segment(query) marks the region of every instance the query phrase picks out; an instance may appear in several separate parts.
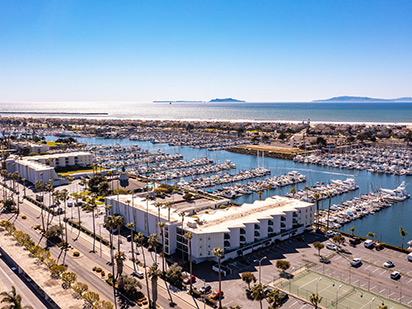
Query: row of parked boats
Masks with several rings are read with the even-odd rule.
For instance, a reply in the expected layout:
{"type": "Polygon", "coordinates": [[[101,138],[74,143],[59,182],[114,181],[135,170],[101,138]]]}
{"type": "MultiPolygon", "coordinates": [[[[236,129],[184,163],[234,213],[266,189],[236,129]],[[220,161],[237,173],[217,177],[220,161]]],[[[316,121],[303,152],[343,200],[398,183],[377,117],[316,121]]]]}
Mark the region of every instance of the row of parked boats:
{"type": "Polygon", "coordinates": [[[356,184],[354,178],[348,178],[345,180],[331,180],[331,183],[316,182],[315,184],[310,187],[306,187],[302,190],[295,192],[295,189],[290,192],[285,195],[288,197],[299,199],[303,201],[311,202],[315,202],[315,194],[318,194],[318,200],[322,200],[331,197],[353,191],[359,188],[356,184]]]}
{"type": "Polygon", "coordinates": [[[247,184],[238,183],[215,190],[215,191],[209,190],[206,192],[222,197],[232,199],[245,195],[249,195],[258,192],[262,193],[263,191],[282,187],[304,182],[307,180],[307,176],[295,171],[293,171],[286,174],[280,176],[267,178],[260,180],[255,180],[245,183],[247,184]]]}
{"type": "Polygon", "coordinates": [[[180,187],[191,190],[198,188],[205,188],[224,184],[238,182],[254,178],[262,177],[270,175],[270,169],[260,168],[254,168],[247,170],[241,170],[240,172],[233,174],[218,174],[212,175],[208,177],[193,177],[187,181],[182,179],[176,184],[180,187]]]}
{"type": "MultiPolygon", "coordinates": [[[[158,166],[156,169],[157,171],[153,173],[149,176],[150,179],[158,181],[165,181],[178,178],[205,174],[221,172],[221,171],[235,169],[237,165],[227,159],[224,163],[213,163],[213,161],[207,159],[208,163],[196,165],[195,163],[200,161],[196,159],[194,159],[190,161],[183,161],[179,168],[179,164],[172,164],[169,166],[166,164],[162,166],[158,166]],[[181,166],[182,166],[186,167],[183,170],[181,166]],[[192,161],[196,160],[196,162],[192,161]]],[[[136,170],[140,174],[145,174],[145,166],[141,166],[136,170]]],[[[180,163],[180,161],[174,163],[180,163]]]]}
{"type": "Polygon", "coordinates": [[[347,223],[361,218],[370,214],[374,214],[382,209],[390,206],[396,203],[401,202],[409,198],[409,195],[405,188],[405,183],[403,182],[399,187],[394,190],[382,189],[377,192],[370,192],[372,193],[362,195],[338,205],[335,204],[330,206],[330,210],[329,215],[327,210],[320,211],[319,216],[319,220],[320,224],[336,229],[347,223]]]}
{"type": "Polygon", "coordinates": [[[234,135],[230,137],[212,133],[210,134],[185,133],[181,132],[177,133],[167,132],[151,132],[149,133],[142,133],[130,136],[129,140],[149,141],[154,144],[162,143],[163,144],[167,144],[171,146],[186,146],[198,149],[202,149],[206,148],[210,150],[220,150],[239,145],[247,144],[249,142],[234,135]]]}
{"type": "Polygon", "coordinates": [[[344,169],[366,170],[373,173],[381,173],[412,176],[412,149],[390,149],[375,147],[367,147],[360,149],[354,149],[347,153],[341,154],[335,154],[317,155],[313,154],[308,156],[297,155],[294,159],[295,162],[305,163],[344,169]]]}

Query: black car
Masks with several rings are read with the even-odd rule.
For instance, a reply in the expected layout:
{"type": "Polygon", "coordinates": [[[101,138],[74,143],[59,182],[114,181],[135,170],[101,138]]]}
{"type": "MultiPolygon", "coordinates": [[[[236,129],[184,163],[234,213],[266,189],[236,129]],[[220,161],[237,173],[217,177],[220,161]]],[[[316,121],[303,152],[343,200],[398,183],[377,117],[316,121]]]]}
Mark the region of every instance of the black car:
{"type": "Polygon", "coordinates": [[[211,286],[209,285],[205,285],[203,286],[199,289],[199,291],[200,293],[205,294],[209,293],[211,290],[211,286]]]}
{"type": "Polygon", "coordinates": [[[282,304],[286,302],[289,298],[289,295],[288,294],[281,291],[280,290],[279,295],[280,295],[282,304]]]}
{"type": "Polygon", "coordinates": [[[354,237],[348,241],[351,243],[349,244],[356,245],[361,243],[361,239],[358,237],[354,237]]]}

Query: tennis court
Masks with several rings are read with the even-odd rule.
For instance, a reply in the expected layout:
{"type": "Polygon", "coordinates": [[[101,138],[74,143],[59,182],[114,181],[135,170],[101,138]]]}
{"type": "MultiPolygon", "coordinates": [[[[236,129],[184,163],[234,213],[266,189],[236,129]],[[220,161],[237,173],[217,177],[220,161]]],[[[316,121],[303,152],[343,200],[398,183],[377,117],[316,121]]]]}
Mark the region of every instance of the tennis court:
{"type": "Polygon", "coordinates": [[[390,308],[410,308],[407,306],[399,303],[345,283],[331,278],[327,276],[308,270],[305,270],[298,274],[294,278],[282,282],[278,284],[279,287],[303,298],[309,300],[311,293],[318,293],[323,299],[320,304],[322,306],[328,308],[350,309],[357,308],[376,308],[379,306],[386,305],[390,308]]]}

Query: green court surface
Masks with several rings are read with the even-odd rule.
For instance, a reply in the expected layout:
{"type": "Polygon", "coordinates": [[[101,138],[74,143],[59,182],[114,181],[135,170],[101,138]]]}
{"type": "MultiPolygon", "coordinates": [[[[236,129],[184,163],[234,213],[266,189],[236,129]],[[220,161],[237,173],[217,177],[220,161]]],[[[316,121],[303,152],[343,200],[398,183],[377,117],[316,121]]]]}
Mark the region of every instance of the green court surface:
{"type": "Polygon", "coordinates": [[[309,270],[306,270],[296,275],[294,278],[282,282],[278,284],[279,287],[293,294],[309,300],[311,293],[317,293],[323,298],[320,304],[322,307],[331,308],[347,309],[372,308],[376,309],[380,306],[386,305],[389,308],[411,308],[409,307],[389,299],[337,280],[332,278],[309,270]]]}

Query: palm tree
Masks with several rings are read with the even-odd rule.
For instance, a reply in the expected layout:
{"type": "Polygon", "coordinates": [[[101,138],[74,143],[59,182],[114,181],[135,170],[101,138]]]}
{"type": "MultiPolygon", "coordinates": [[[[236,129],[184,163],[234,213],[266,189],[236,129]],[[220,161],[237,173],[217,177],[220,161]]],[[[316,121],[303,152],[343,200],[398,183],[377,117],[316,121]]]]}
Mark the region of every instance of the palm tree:
{"type": "Polygon", "coordinates": [[[131,245],[132,259],[133,263],[134,271],[136,271],[135,259],[134,252],[134,229],[135,225],[132,221],[125,226],[130,230],[131,241],[131,245]]]}
{"type": "Polygon", "coordinates": [[[348,229],[348,232],[349,230],[352,234],[353,237],[354,233],[354,232],[356,228],[356,226],[354,226],[348,229]]]}
{"type": "Polygon", "coordinates": [[[376,233],[370,232],[367,234],[367,237],[371,237],[372,241],[374,240],[374,237],[376,237],[376,233]]]}
{"type": "Polygon", "coordinates": [[[168,220],[170,223],[170,213],[172,206],[174,203],[172,202],[166,202],[165,205],[168,209],[168,220]]]}
{"type": "Polygon", "coordinates": [[[271,306],[269,307],[272,309],[276,309],[281,307],[283,303],[283,299],[285,296],[286,295],[281,295],[277,289],[273,289],[275,290],[270,290],[266,296],[268,298],[266,298],[268,302],[271,306]]]}
{"type": "Polygon", "coordinates": [[[221,259],[223,255],[223,249],[219,248],[214,248],[213,251],[213,255],[217,257],[218,261],[219,279],[219,309],[223,308],[222,307],[221,300],[221,264],[221,259]]]}
{"type": "Polygon", "coordinates": [[[262,300],[265,299],[265,295],[264,291],[266,287],[260,283],[256,284],[251,288],[251,296],[252,296],[254,300],[258,300],[260,304],[260,308],[262,308],[262,300]]]}
{"type": "MultiPolygon", "coordinates": [[[[39,181],[36,181],[35,184],[35,190],[43,193],[44,185],[43,187],[43,182],[39,181]]],[[[44,208],[42,204],[41,209],[41,213],[42,227],[43,231],[45,231],[44,214],[44,208]]]]}
{"type": "MultiPolygon", "coordinates": [[[[180,211],[179,216],[181,216],[182,220],[182,229],[184,229],[184,224],[185,212],[181,212],[180,211]]],[[[182,263],[184,263],[184,251],[182,247],[182,263]]]]}
{"type": "Polygon", "coordinates": [[[406,231],[401,227],[400,228],[400,232],[402,239],[402,250],[404,247],[404,237],[409,233],[406,231]]]}
{"type": "Polygon", "coordinates": [[[137,235],[137,243],[140,248],[141,246],[141,249],[143,257],[143,269],[144,267],[146,281],[147,293],[149,300],[149,304],[150,302],[150,294],[148,280],[146,263],[145,258],[144,245],[143,247],[144,241],[144,236],[143,234],[139,232],[137,235]]]}
{"type": "Polygon", "coordinates": [[[78,223],[79,227],[78,225],[79,231],[78,229],[78,234],[75,240],[77,240],[79,238],[81,231],[81,211],[80,207],[81,208],[78,204],[78,202],[80,195],[79,193],[74,193],[75,201],[76,204],[75,204],[78,210],[78,223]]]}
{"type": "Polygon", "coordinates": [[[320,253],[321,249],[325,248],[324,247],[324,244],[318,241],[317,241],[313,243],[313,247],[318,250],[318,254],[320,257],[320,253]]]}
{"type": "Polygon", "coordinates": [[[257,192],[257,194],[259,198],[259,200],[262,200],[262,196],[263,192],[264,191],[260,190],[257,192]]]}
{"type": "Polygon", "coordinates": [[[9,292],[4,292],[0,293],[1,296],[3,296],[1,303],[5,303],[10,304],[3,307],[1,308],[8,309],[32,309],[32,307],[30,306],[23,306],[22,303],[22,299],[21,295],[17,294],[16,290],[14,286],[11,286],[11,291],[9,292]]]}
{"type": "Polygon", "coordinates": [[[152,300],[151,304],[149,301],[149,306],[150,308],[154,308],[158,307],[156,305],[158,293],[157,292],[157,281],[161,274],[160,270],[158,270],[158,267],[156,263],[149,268],[148,276],[151,280],[152,286],[152,300]]]}
{"type": "Polygon", "coordinates": [[[315,307],[315,309],[317,309],[319,304],[320,304],[323,298],[324,297],[320,297],[318,293],[312,293],[310,296],[310,301],[315,307]]]}
{"type": "Polygon", "coordinates": [[[296,193],[296,188],[291,188],[290,191],[291,195],[292,193],[292,197],[293,199],[296,193]]]}
{"type": "Polygon", "coordinates": [[[305,186],[304,189],[306,192],[306,200],[308,200],[308,196],[310,188],[307,186],[305,186]]]}
{"type": "Polygon", "coordinates": [[[92,211],[92,215],[93,233],[93,247],[92,252],[95,252],[96,233],[95,230],[95,211],[97,207],[96,202],[95,204],[95,199],[93,196],[89,201],[85,208],[88,211],[92,211]]]}
{"type": "Polygon", "coordinates": [[[150,235],[149,226],[148,218],[149,210],[149,200],[151,197],[151,195],[150,194],[146,194],[145,197],[146,201],[146,205],[145,220],[145,225],[146,235],[148,236],[150,235]]]}
{"type": "Polygon", "coordinates": [[[120,215],[116,215],[115,218],[115,225],[118,231],[118,251],[120,251],[120,235],[121,227],[123,226],[124,222],[124,220],[122,216],[120,215]]]}
{"type": "Polygon", "coordinates": [[[154,205],[158,210],[157,222],[157,226],[159,225],[160,221],[160,210],[161,208],[164,204],[165,203],[157,202],[155,203],[154,204],[154,205]]]}
{"type": "Polygon", "coordinates": [[[110,244],[110,250],[111,262],[113,278],[113,291],[114,301],[116,305],[115,280],[116,282],[114,275],[114,265],[113,246],[113,230],[115,226],[115,217],[112,215],[108,216],[106,218],[105,224],[106,222],[106,227],[109,228],[110,232],[109,236],[110,244]]]}
{"type": "Polygon", "coordinates": [[[155,264],[157,264],[157,256],[156,251],[158,244],[158,240],[157,233],[153,233],[155,234],[150,235],[148,239],[148,243],[150,247],[155,253],[155,264]]]}
{"type": "Polygon", "coordinates": [[[329,230],[329,224],[330,210],[331,204],[332,192],[329,191],[328,193],[329,203],[328,209],[327,222],[327,230],[329,230]]]}
{"type": "MultiPolygon", "coordinates": [[[[65,242],[66,246],[68,246],[67,223],[67,213],[66,215],[67,209],[67,202],[69,194],[67,190],[68,189],[62,189],[60,193],[60,197],[64,204],[64,214],[65,232],[65,242]]],[[[64,259],[63,260],[64,262],[64,259]]]]}
{"type": "Polygon", "coordinates": [[[165,272],[165,249],[164,234],[164,230],[165,224],[164,222],[160,222],[159,225],[160,232],[162,243],[162,253],[161,251],[162,257],[162,270],[164,274],[165,272]]]}
{"type": "Polygon", "coordinates": [[[118,251],[114,256],[115,261],[116,259],[117,271],[116,278],[117,278],[122,275],[123,269],[124,260],[126,260],[126,256],[124,252],[118,251]]]}
{"type": "Polygon", "coordinates": [[[188,241],[189,253],[189,262],[190,268],[189,266],[190,272],[190,293],[192,293],[192,250],[191,243],[193,236],[191,232],[188,232],[184,234],[184,238],[188,241]]]}
{"type": "Polygon", "coordinates": [[[316,202],[316,230],[319,231],[319,201],[320,197],[319,193],[315,193],[313,196],[313,198],[316,202]]]}

